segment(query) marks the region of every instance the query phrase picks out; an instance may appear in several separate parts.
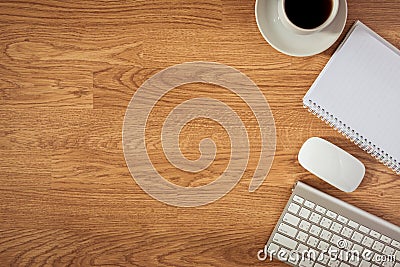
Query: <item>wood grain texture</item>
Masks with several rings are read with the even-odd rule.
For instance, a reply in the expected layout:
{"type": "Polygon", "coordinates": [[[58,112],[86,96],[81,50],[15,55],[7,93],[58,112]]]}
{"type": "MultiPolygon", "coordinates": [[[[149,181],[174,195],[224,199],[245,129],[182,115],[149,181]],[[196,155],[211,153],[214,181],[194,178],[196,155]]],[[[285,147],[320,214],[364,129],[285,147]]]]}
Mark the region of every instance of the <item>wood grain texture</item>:
{"type": "MultiPolygon", "coordinates": [[[[279,53],[266,43],[258,31],[254,16],[254,1],[228,0],[186,0],[116,1],[6,0],[0,2],[0,266],[266,266],[266,262],[258,262],[256,254],[263,246],[280,215],[295,181],[301,180],[319,189],[399,225],[400,181],[397,176],[303,108],[301,100],[344,36],[325,52],[309,58],[294,58],[279,53]],[[252,149],[248,167],[239,184],[228,194],[212,204],[195,208],[177,208],[158,202],[143,192],[131,177],[123,156],[121,134],[125,110],[132,96],[142,83],[165,67],[188,61],[212,61],[227,64],[240,70],[257,84],[268,101],[274,116],[277,132],[276,155],[269,175],[261,187],[253,193],[248,193],[248,186],[256,167],[260,144],[257,122],[242,101],[225,89],[203,84],[190,84],[176,88],[160,101],[151,115],[146,132],[149,153],[158,171],[172,182],[184,186],[198,186],[215,180],[225,169],[230,151],[228,136],[221,126],[208,120],[197,119],[183,128],[180,141],[181,149],[188,158],[194,159],[199,156],[198,143],[203,137],[212,137],[218,147],[218,158],[206,171],[193,175],[174,169],[163,154],[160,136],[161,126],[170,109],[186,100],[198,96],[207,96],[219,99],[238,112],[248,131],[252,149]],[[366,165],[367,171],[361,186],[354,193],[348,194],[338,191],[305,171],[297,162],[297,153],[303,142],[311,136],[323,137],[356,156],[366,165]]],[[[387,0],[348,1],[349,13],[345,33],[358,18],[396,46],[400,48],[400,2],[387,0]]],[[[275,260],[267,266],[285,266],[275,260]]]]}

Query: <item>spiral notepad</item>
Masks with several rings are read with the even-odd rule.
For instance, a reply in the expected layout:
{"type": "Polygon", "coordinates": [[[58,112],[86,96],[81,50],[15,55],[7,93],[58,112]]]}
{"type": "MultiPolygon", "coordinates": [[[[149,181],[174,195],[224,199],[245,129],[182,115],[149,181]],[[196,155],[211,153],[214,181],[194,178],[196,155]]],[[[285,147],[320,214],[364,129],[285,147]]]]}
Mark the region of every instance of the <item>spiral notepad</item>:
{"type": "Polygon", "coordinates": [[[328,62],[303,99],[303,103],[309,110],[370,154],[400,175],[400,51],[359,21],[357,21],[349,32],[345,39],[328,62]]]}

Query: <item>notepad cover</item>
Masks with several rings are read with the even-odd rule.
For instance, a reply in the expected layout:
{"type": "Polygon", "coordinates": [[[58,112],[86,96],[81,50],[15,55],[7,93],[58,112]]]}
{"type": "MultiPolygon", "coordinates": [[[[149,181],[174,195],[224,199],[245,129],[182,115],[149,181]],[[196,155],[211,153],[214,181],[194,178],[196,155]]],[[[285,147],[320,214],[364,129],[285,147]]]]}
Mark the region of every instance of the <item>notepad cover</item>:
{"type": "Polygon", "coordinates": [[[359,21],[357,21],[345,39],[328,62],[303,99],[303,104],[314,113],[353,141],[362,148],[400,174],[400,51],[359,21]]]}

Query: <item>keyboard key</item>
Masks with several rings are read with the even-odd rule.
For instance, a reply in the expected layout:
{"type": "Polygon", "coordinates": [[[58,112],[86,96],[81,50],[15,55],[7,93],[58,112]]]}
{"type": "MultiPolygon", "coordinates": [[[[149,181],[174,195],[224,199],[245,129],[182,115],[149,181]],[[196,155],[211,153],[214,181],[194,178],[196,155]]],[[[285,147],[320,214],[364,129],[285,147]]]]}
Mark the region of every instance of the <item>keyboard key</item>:
{"type": "Polygon", "coordinates": [[[301,219],[289,213],[286,213],[283,219],[283,221],[294,226],[297,226],[300,220],[301,219]]]}
{"type": "Polygon", "coordinates": [[[322,214],[324,214],[326,210],[326,209],[318,205],[317,205],[315,209],[316,211],[322,214]]]}
{"type": "Polygon", "coordinates": [[[333,245],[334,243],[334,246],[337,246],[342,248],[341,245],[338,245],[339,241],[343,240],[341,239],[343,238],[335,234],[331,237],[330,241],[333,245]]]}
{"type": "Polygon", "coordinates": [[[353,245],[353,244],[354,243],[349,240],[340,236],[335,238],[337,239],[335,240],[334,240],[337,244],[338,247],[343,250],[350,250],[353,245]]]}
{"type": "Polygon", "coordinates": [[[313,202],[307,200],[304,202],[304,206],[310,208],[310,209],[314,209],[315,205],[313,202]]]}
{"type": "Polygon", "coordinates": [[[356,228],[360,225],[359,224],[351,220],[348,222],[348,224],[349,226],[355,229],[358,229],[356,228]]]}
{"type": "Polygon", "coordinates": [[[308,253],[305,255],[304,256],[300,261],[299,266],[312,266],[316,260],[316,259],[315,255],[311,253],[312,249],[311,252],[309,249],[309,253],[308,253]]]}
{"type": "Polygon", "coordinates": [[[300,223],[299,228],[305,231],[308,231],[310,227],[311,224],[308,222],[304,220],[303,219],[300,223]]]}
{"type": "Polygon", "coordinates": [[[304,233],[306,232],[299,231],[299,233],[297,235],[296,239],[304,243],[305,243],[308,237],[308,234],[304,233]]]}
{"type": "Polygon", "coordinates": [[[349,267],[351,266],[343,262],[341,262],[339,266],[340,267],[349,267]]]}
{"type": "Polygon", "coordinates": [[[315,263],[314,267],[325,267],[325,266],[318,263],[315,263]]]}
{"type": "Polygon", "coordinates": [[[385,267],[393,267],[394,263],[390,261],[387,261],[383,263],[382,266],[385,267]]]}
{"type": "Polygon", "coordinates": [[[381,235],[380,240],[384,242],[385,243],[386,243],[390,244],[391,238],[388,237],[384,235],[381,235]]]}
{"type": "Polygon", "coordinates": [[[371,230],[370,235],[375,238],[378,239],[379,239],[380,235],[381,234],[373,230],[371,230]]]}
{"type": "Polygon", "coordinates": [[[391,245],[398,249],[400,249],[400,242],[396,241],[397,240],[392,240],[391,245]]]}
{"type": "Polygon", "coordinates": [[[303,244],[299,243],[299,244],[296,250],[301,253],[305,253],[304,252],[309,250],[309,247],[303,244]]]}
{"type": "Polygon", "coordinates": [[[312,236],[311,235],[307,241],[307,245],[309,245],[313,247],[317,247],[319,241],[320,240],[312,236]]]}
{"type": "Polygon", "coordinates": [[[374,263],[380,264],[382,263],[381,260],[383,256],[384,255],[378,254],[374,254],[373,258],[371,262],[376,262],[374,263]]]}
{"type": "Polygon", "coordinates": [[[296,247],[298,242],[294,240],[282,235],[278,233],[276,233],[273,238],[273,241],[280,245],[284,246],[292,250],[294,250],[296,247]]]}
{"type": "Polygon", "coordinates": [[[371,265],[372,264],[364,260],[363,259],[360,263],[359,267],[370,267],[371,265]]]}
{"type": "Polygon", "coordinates": [[[375,251],[380,252],[383,250],[384,246],[384,244],[378,241],[375,241],[372,247],[375,251]]]}
{"type": "Polygon", "coordinates": [[[316,249],[311,248],[309,249],[309,253],[308,257],[309,257],[314,261],[316,261],[319,255],[318,251],[314,250],[316,249]]]}
{"type": "Polygon", "coordinates": [[[290,237],[294,238],[296,235],[298,231],[297,229],[290,226],[284,223],[281,223],[278,228],[278,232],[284,233],[285,234],[289,236],[290,237]]]}
{"type": "Polygon", "coordinates": [[[300,208],[300,206],[294,203],[291,203],[288,208],[288,211],[294,214],[298,214],[297,213],[300,208]]]}
{"type": "Polygon", "coordinates": [[[366,248],[365,248],[363,252],[363,255],[360,255],[366,260],[371,261],[372,257],[373,259],[374,252],[366,248]]]}
{"type": "Polygon", "coordinates": [[[331,230],[336,233],[340,233],[341,229],[342,229],[342,225],[338,223],[334,222],[333,222],[330,228],[330,230],[331,230]]]}
{"type": "Polygon", "coordinates": [[[316,236],[318,236],[320,233],[322,229],[316,225],[312,225],[310,231],[310,233],[316,236]]]}
{"type": "Polygon", "coordinates": [[[362,225],[359,226],[359,230],[361,233],[368,234],[370,230],[370,229],[362,225]]]}
{"type": "Polygon", "coordinates": [[[279,246],[273,243],[269,243],[271,244],[269,245],[267,251],[272,254],[274,254],[279,250],[279,246]]]}
{"type": "Polygon", "coordinates": [[[366,235],[362,241],[362,245],[366,246],[367,247],[371,247],[373,244],[374,240],[371,238],[367,236],[366,235]]]}
{"type": "Polygon", "coordinates": [[[373,257],[372,258],[371,262],[373,262],[379,265],[380,266],[382,266],[382,262],[381,261],[383,260],[381,260],[383,256],[382,254],[375,253],[373,257]]]}
{"type": "Polygon", "coordinates": [[[358,251],[360,258],[362,254],[361,254],[363,250],[363,247],[357,244],[354,244],[352,248],[352,250],[357,251],[358,251]]]}
{"type": "Polygon", "coordinates": [[[302,207],[299,213],[299,216],[305,219],[307,219],[311,212],[311,211],[303,207],[302,207]]]}
{"type": "Polygon", "coordinates": [[[395,251],[395,249],[391,247],[387,246],[386,245],[383,251],[383,254],[388,255],[394,255],[395,251]]]}
{"type": "Polygon", "coordinates": [[[360,233],[356,232],[354,232],[351,238],[351,240],[352,240],[359,243],[361,242],[364,236],[360,233]]]}
{"type": "Polygon", "coordinates": [[[278,259],[282,261],[286,261],[288,259],[290,252],[290,251],[285,248],[282,248],[278,251],[277,255],[278,259]]]}
{"type": "Polygon", "coordinates": [[[320,224],[321,226],[327,228],[328,230],[332,222],[330,219],[324,217],[323,219],[322,217],[320,224]]]}
{"type": "Polygon", "coordinates": [[[334,219],[337,217],[337,214],[329,210],[327,210],[326,214],[329,218],[334,219]]]}
{"type": "Polygon", "coordinates": [[[302,204],[304,200],[303,198],[296,195],[293,196],[293,201],[298,202],[296,203],[302,204]]]}
{"type": "Polygon", "coordinates": [[[340,265],[340,261],[339,260],[331,259],[330,259],[328,263],[328,266],[331,267],[338,267],[340,265]]]}
{"type": "Polygon", "coordinates": [[[347,250],[350,250],[353,245],[353,241],[352,243],[351,241],[344,238],[341,240],[343,240],[342,243],[342,247],[347,250]]]}
{"type": "Polygon", "coordinates": [[[310,259],[302,258],[304,259],[301,259],[299,266],[302,267],[312,267],[314,265],[314,261],[310,259]]]}
{"type": "Polygon", "coordinates": [[[323,254],[321,253],[317,259],[317,261],[322,262],[320,263],[324,264],[324,266],[327,264],[330,258],[328,255],[329,254],[323,253],[323,254]]]}
{"type": "Polygon", "coordinates": [[[317,248],[322,251],[327,251],[329,246],[329,245],[328,243],[321,240],[318,245],[317,248]]]}
{"type": "Polygon", "coordinates": [[[352,258],[350,262],[349,263],[353,266],[358,266],[361,260],[361,256],[357,257],[352,258]]]}
{"type": "Polygon", "coordinates": [[[318,213],[313,212],[310,216],[309,220],[314,223],[317,224],[321,218],[321,215],[317,214],[318,213]]]}
{"type": "Polygon", "coordinates": [[[333,245],[331,245],[328,250],[329,252],[333,253],[337,253],[339,250],[339,248],[333,245]]]}
{"type": "Polygon", "coordinates": [[[353,230],[347,227],[344,227],[341,232],[342,235],[348,238],[350,238],[353,233],[353,230]]]}
{"type": "Polygon", "coordinates": [[[348,220],[347,218],[340,215],[337,217],[337,219],[338,221],[344,224],[347,224],[348,220]]]}
{"type": "Polygon", "coordinates": [[[294,264],[292,265],[296,265],[300,258],[300,256],[292,253],[290,253],[288,258],[288,262],[294,264]]]}
{"type": "Polygon", "coordinates": [[[325,230],[324,229],[321,233],[320,237],[325,240],[328,241],[329,241],[332,235],[333,234],[325,230]]]}

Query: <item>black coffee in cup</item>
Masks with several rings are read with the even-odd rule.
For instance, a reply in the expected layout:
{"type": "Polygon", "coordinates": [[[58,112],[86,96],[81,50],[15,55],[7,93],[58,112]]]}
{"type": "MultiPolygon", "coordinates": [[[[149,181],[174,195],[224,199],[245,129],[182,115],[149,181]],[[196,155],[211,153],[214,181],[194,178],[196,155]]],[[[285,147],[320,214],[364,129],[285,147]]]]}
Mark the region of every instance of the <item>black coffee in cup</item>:
{"type": "Polygon", "coordinates": [[[332,0],[285,0],[284,7],[286,15],[291,22],[295,25],[300,28],[307,29],[312,29],[316,28],[324,23],[329,17],[332,11],[333,5],[332,0]]]}

